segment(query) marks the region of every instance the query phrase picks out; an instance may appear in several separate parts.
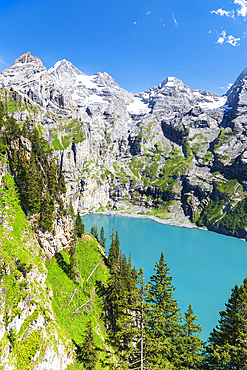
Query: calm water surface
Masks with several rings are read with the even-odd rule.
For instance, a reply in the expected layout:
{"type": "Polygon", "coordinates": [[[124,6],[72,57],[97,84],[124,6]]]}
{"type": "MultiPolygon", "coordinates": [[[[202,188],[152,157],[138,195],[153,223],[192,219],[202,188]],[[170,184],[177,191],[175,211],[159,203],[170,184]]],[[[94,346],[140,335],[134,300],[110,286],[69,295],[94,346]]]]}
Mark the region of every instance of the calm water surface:
{"type": "Polygon", "coordinates": [[[94,214],[82,216],[86,231],[90,232],[91,226],[95,223],[98,228],[98,232],[103,225],[107,239],[107,252],[110,241],[109,237],[113,228],[118,231],[120,239],[120,247],[128,258],[130,252],[132,252],[132,263],[138,270],[141,265],[144,269],[147,283],[152,274],[155,262],[159,260],[161,252],[163,252],[176,288],[174,295],[177,300],[182,313],[187,310],[189,303],[191,303],[194,311],[198,318],[203,330],[201,338],[206,341],[211,330],[217,323],[219,317],[218,313],[225,308],[225,304],[230,296],[232,287],[236,284],[241,284],[247,275],[247,243],[238,239],[203,230],[182,228],[159,224],[149,219],[137,218],[131,218],[120,216],[106,216],[94,214]]]}

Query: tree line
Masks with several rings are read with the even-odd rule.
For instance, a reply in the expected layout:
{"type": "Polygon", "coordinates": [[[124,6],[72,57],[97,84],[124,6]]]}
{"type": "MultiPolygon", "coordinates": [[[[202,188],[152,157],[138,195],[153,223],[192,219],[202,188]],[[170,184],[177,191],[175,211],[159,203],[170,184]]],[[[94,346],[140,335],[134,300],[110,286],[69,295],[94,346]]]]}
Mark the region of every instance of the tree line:
{"type": "Polygon", "coordinates": [[[0,150],[2,154],[7,154],[11,171],[20,190],[20,198],[22,207],[28,215],[38,214],[38,218],[39,226],[44,230],[51,231],[53,222],[55,215],[54,211],[57,210],[58,215],[62,216],[69,213],[69,207],[64,207],[64,197],[66,193],[66,188],[63,174],[59,166],[52,150],[48,142],[44,140],[36,127],[33,127],[28,119],[20,126],[13,117],[8,115],[2,102],[0,102],[0,150]],[[22,139],[28,139],[28,142],[22,139]]]}

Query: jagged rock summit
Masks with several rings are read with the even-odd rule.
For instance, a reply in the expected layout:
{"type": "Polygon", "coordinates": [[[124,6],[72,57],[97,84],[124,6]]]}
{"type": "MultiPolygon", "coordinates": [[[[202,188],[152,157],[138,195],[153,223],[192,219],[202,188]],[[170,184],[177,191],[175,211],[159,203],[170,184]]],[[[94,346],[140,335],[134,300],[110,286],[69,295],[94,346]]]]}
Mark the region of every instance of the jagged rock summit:
{"type": "Polygon", "coordinates": [[[60,61],[47,71],[39,59],[28,52],[16,60],[13,66],[5,69],[0,76],[0,99],[9,101],[8,110],[20,122],[27,118],[35,125],[54,149],[59,163],[66,175],[67,196],[71,199],[76,210],[83,212],[107,211],[131,209],[137,212],[151,216],[156,213],[165,223],[191,225],[191,221],[199,226],[204,226],[231,235],[246,237],[245,224],[237,229],[230,228],[228,220],[235,216],[235,209],[242,206],[247,193],[247,168],[246,109],[247,105],[246,94],[247,89],[246,70],[242,72],[228,92],[221,97],[201,89],[193,90],[176,77],[168,77],[158,85],[136,95],[121,88],[109,74],[99,72],[89,76],[84,73],[67,60],[60,61]]]}
{"type": "Polygon", "coordinates": [[[24,63],[35,62],[38,64],[42,64],[41,59],[36,56],[37,57],[32,56],[30,52],[26,52],[28,53],[25,53],[15,60],[14,64],[20,63],[24,63]]]}

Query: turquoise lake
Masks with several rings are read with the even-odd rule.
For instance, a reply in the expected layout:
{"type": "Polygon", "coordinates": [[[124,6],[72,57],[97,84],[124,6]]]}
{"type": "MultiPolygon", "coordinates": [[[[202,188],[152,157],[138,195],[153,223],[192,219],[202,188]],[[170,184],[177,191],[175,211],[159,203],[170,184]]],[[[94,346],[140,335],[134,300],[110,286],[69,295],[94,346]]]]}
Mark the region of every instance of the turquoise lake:
{"type": "Polygon", "coordinates": [[[247,274],[247,242],[204,230],[181,228],[160,224],[148,219],[117,216],[106,216],[95,214],[91,214],[82,217],[86,231],[90,232],[94,222],[98,228],[98,232],[103,225],[107,239],[107,253],[110,242],[109,238],[113,228],[118,231],[120,239],[120,247],[128,258],[130,252],[132,252],[132,263],[138,270],[141,265],[145,270],[146,283],[153,272],[155,262],[159,260],[162,250],[173,280],[173,284],[176,288],[174,294],[182,313],[187,310],[190,302],[203,330],[201,336],[202,340],[207,340],[209,334],[217,324],[219,316],[219,311],[225,309],[225,304],[231,293],[231,288],[242,283],[247,274]]]}

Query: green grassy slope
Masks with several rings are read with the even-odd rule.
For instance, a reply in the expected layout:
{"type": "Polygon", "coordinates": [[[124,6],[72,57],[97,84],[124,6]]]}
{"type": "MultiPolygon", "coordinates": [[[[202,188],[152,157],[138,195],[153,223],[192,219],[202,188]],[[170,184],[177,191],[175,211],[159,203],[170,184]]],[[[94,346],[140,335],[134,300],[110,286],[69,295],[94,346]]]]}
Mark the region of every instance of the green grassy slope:
{"type": "MultiPolygon", "coordinates": [[[[101,361],[105,356],[106,342],[105,344],[106,334],[103,318],[104,314],[103,310],[104,304],[102,296],[102,285],[106,284],[109,272],[104,262],[104,252],[99,253],[100,246],[92,236],[86,234],[78,241],[77,248],[77,256],[79,272],[81,277],[81,282],[76,282],[68,277],[69,255],[68,251],[64,250],[55,258],[55,257],[46,263],[48,271],[47,284],[51,286],[53,292],[52,305],[56,319],[60,326],[63,334],[69,334],[76,345],[80,345],[83,341],[83,336],[87,322],[91,319],[94,330],[96,343],[98,347],[103,350],[100,356],[101,361]],[[90,276],[90,275],[94,269],[94,273],[90,276]]],[[[77,362],[68,369],[83,369],[83,365],[77,362]]],[[[96,369],[102,369],[99,364],[96,369]]]]}

